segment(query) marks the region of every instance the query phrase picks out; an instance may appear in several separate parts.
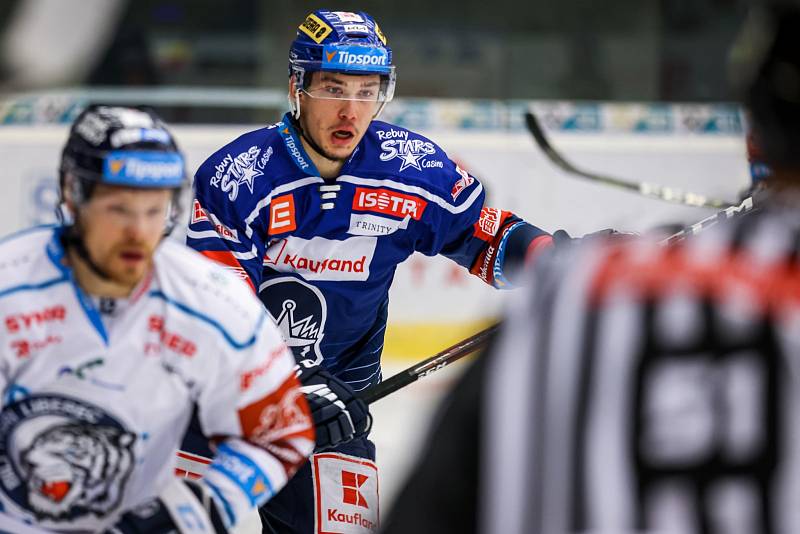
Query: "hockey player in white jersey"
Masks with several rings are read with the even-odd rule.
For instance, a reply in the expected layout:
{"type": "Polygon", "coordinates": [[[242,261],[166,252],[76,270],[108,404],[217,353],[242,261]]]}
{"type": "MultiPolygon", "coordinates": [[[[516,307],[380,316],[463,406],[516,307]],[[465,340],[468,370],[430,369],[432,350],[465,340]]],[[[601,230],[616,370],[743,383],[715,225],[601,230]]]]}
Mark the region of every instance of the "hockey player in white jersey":
{"type": "Polygon", "coordinates": [[[76,118],[63,153],[61,169],[62,196],[68,217],[63,225],[30,229],[0,242],[0,388],[0,531],[114,532],[118,533],[225,532],[279,490],[311,453],[314,443],[313,424],[293,371],[294,359],[259,301],[242,281],[181,244],[162,239],[176,218],[179,193],[185,182],[184,160],[161,120],[151,110],[93,105],[76,118]],[[175,478],[175,453],[194,410],[205,433],[216,441],[215,457],[202,481],[175,478]]]}

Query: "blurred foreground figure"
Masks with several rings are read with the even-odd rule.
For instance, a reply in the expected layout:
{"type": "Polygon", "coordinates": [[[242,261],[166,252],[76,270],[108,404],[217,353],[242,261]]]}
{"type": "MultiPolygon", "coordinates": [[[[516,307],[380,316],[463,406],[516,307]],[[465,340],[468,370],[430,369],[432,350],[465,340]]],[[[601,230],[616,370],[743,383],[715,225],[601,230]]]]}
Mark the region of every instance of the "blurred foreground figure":
{"type": "Polygon", "coordinates": [[[34,228],[0,242],[0,393],[0,532],[109,532],[125,534],[144,533],[226,532],[280,489],[310,454],[315,442],[311,416],[293,371],[294,359],[260,303],[244,283],[210,260],[164,237],[177,220],[180,191],[186,184],[184,159],[162,121],[148,109],[92,105],[76,119],[63,152],[61,167],[61,190],[65,213],[63,225],[34,228]],[[176,451],[193,413],[197,413],[202,429],[216,444],[210,468],[201,482],[175,477],[176,451]]]}
{"type": "Polygon", "coordinates": [[[771,171],[758,210],[667,248],[642,239],[625,243],[591,242],[560,248],[534,266],[536,285],[517,298],[491,351],[470,370],[445,403],[420,463],[385,523],[387,533],[605,534],[684,533],[800,533],[800,150],[800,10],[775,6],[752,12],[732,54],[733,73],[751,117],[753,134],[771,171]]]}

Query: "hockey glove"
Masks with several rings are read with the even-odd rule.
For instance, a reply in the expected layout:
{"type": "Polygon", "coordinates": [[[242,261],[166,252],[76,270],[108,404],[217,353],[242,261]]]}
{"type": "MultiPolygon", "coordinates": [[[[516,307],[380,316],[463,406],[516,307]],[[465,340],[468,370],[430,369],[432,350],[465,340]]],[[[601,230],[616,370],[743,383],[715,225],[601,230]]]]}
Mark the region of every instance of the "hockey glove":
{"type": "Polygon", "coordinates": [[[305,367],[300,366],[299,379],[302,385],[300,389],[305,395],[315,425],[316,435],[316,443],[315,452],[319,452],[368,434],[371,426],[371,418],[366,403],[358,397],[347,384],[319,366],[305,367]]]}
{"type": "Polygon", "coordinates": [[[159,497],[127,511],[105,534],[158,534],[200,532],[219,534],[227,534],[228,531],[214,501],[203,484],[187,479],[175,478],[159,497]]]}

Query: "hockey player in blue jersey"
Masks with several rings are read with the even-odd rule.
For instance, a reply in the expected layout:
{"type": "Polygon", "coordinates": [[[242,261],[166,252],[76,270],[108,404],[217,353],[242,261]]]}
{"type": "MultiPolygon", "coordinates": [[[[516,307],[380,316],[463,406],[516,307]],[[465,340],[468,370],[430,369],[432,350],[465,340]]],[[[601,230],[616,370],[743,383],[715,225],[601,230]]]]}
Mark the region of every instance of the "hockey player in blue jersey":
{"type": "Polygon", "coordinates": [[[210,156],[196,172],[194,202],[187,243],[208,257],[226,264],[248,281],[282,331],[299,364],[300,375],[317,427],[317,452],[310,463],[262,510],[265,532],[371,532],[378,524],[378,490],[374,445],[367,439],[370,423],[368,409],[356,394],[381,381],[380,359],[387,318],[388,293],[397,265],[416,252],[445,255],[496,288],[511,287],[524,264],[553,242],[551,236],[510,212],[484,205],[485,194],[481,183],[453,162],[434,142],[410,130],[376,120],[384,106],[392,99],[395,87],[395,69],[385,35],[369,14],[320,10],[309,14],[298,30],[289,52],[289,97],[291,109],[280,122],[242,135],[210,156]]]}

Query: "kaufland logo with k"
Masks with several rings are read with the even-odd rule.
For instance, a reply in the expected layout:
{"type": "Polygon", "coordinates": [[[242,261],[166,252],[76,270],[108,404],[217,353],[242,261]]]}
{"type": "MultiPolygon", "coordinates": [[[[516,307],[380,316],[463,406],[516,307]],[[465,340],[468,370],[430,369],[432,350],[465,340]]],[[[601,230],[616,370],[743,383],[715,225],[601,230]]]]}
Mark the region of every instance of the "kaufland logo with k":
{"type": "Polygon", "coordinates": [[[343,497],[342,499],[345,504],[349,504],[365,508],[369,508],[367,501],[359,490],[369,478],[367,475],[343,470],[341,474],[342,476],[343,497]]]}
{"type": "Polygon", "coordinates": [[[368,279],[377,241],[377,237],[359,236],[343,240],[333,240],[317,237],[308,240],[292,236],[273,243],[267,250],[263,262],[264,266],[282,272],[291,272],[301,274],[305,280],[364,281],[368,279]]]}
{"type": "Polygon", "coordinates": [[[317,504],[315,514],[316,534],[372,534],[379,528],[379,508],[378,473],[374,463],[368,460],[334,453],[323,453],[312,456],[312,468],[317,504]]]}

